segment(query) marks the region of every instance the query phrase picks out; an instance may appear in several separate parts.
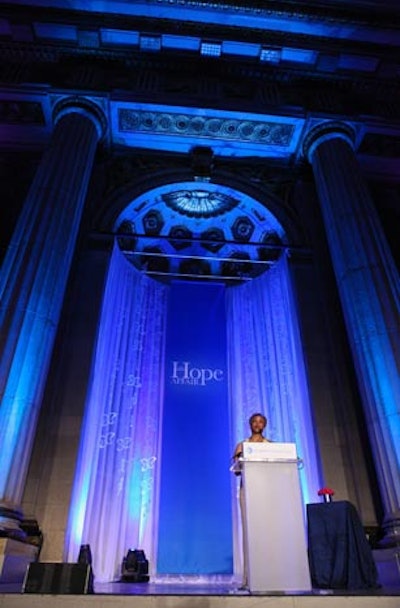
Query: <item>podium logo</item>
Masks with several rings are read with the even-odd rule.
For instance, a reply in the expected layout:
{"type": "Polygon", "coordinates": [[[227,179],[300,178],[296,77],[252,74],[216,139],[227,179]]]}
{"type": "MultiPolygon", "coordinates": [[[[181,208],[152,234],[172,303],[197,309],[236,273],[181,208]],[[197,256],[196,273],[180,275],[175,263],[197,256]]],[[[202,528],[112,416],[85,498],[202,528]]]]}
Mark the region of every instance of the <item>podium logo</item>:
{"type": "Polygon", "coordinates": [[[218,368],[203,368],[193,367],[189,361],[173,361],[173,372],[171,378],[173,384],[187,385],[206,386],[207,383],[212,382],[221,382],[224,378],[224,371],[218,368]]]}

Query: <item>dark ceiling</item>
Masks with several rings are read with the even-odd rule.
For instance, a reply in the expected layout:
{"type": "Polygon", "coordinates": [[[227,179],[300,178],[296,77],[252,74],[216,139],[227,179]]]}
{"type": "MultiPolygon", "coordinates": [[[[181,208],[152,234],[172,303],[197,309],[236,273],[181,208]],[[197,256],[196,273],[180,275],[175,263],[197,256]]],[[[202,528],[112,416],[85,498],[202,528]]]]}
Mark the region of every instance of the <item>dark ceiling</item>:
{"type": "MultiPolygon", "coordinates": [[[[168,193],[149,188],[154,198],[140,208],[140,197],[134,197],[109,228],[126,236],[120,242],[135,265],[150,270],[153,266],[170,273],[246,277],[255,276],[270,264],[288,244],[284,227],[246,193],[214,183],[209,174],[210,163],[226,158],[268,156],[270,164],[293,174],[303,166],[302,143],[303,133],[319,120],[343,120],[357,132],[356,151],[370,181],[400,182],[400,3],[396,1],[257,2],[245,1],[151,0],[147,2],[50,1],[0,2],[0,107],[2,170],[7,181],[7,155],[30,150],[36,160],[51,136],[54,106],[67,95],[83,96],[101,105],[109,123],[108,134],[102,144],[104,155],[144,150],[190,155],[197,148],[199,165],[189,180],[168,188],[168,193]]],[[[11,229],[17,212],[7,209],[7,230],[11,229]]],[[[7,186],[8,201],[12,199],[12,187],[7,186]]],[[[381,213],[388,209],[382,201],[381,213]]]]}

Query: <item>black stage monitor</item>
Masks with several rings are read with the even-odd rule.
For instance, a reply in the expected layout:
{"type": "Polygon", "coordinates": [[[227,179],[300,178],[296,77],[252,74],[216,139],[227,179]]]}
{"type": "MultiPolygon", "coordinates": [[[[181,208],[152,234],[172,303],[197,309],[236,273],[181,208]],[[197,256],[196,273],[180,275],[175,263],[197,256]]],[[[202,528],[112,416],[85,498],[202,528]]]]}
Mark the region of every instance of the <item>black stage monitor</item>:
{"type": "Polygon", "coordinates": [[[59,594],[84,594],[93,593],[93,578],[92,569],[89,564],[71,563],[44,563],[34,562],[29,565],[24,581],[22,589],[22,593],[59,594]]]}

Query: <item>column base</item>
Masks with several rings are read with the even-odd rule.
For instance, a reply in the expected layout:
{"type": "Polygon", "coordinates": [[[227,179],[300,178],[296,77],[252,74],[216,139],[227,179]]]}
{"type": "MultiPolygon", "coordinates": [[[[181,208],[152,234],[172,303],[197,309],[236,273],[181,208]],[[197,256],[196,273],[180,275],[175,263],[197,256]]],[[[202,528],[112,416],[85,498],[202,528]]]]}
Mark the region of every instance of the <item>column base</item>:
{"type": "Polygon", "coordinates": [[[8,502],[0,502],[0,536],[12,538],[19,540],[23,540],[26,538],[26,534],[20,526],[23,516],[22,510],[8,502]]]}
{"type": "Polygon", "coordinates": [[[386,515],[382,524],[384,535],[382,539],[379,543],[379,547],[383,549],[397,547],[398,550],[400,550],[400,510],[397,510],[387,515],[386,515]]]}
{"type": "Polygon", "coordinates": [[[375,549],[372,551],[374,560],[378,571],[378,581],[383,588],[386,589],[400,590],[400,546],[395,547],[384,549],[375,549]]]}
{"type": "Polygon", "coordinates": [[[39,551],[39,547],[11,538],[0,538],[0,583],[22,583],[24,579],[28,565],[32,562],[36,561],[39,551]]]}

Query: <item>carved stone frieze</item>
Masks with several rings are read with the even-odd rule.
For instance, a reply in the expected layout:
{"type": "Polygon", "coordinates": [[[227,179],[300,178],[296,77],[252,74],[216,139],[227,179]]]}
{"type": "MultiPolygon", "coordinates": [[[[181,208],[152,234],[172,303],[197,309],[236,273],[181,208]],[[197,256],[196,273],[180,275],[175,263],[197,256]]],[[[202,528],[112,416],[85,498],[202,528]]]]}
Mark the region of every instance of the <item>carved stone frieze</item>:
{"type": "Polygon", "coordinates": [[[120,108],[118,114],[118,129],[123,132],[141,132],[171,134],[190,137],[196,136],[203,138],[231,140],[289,147],[295,130],[295,125],[286,123],[254,121],[248,120],[227,119],[217,116],[211,116],[205,117],[186,114],[177,114],[136,110],[127,108],[120,108]]]}

